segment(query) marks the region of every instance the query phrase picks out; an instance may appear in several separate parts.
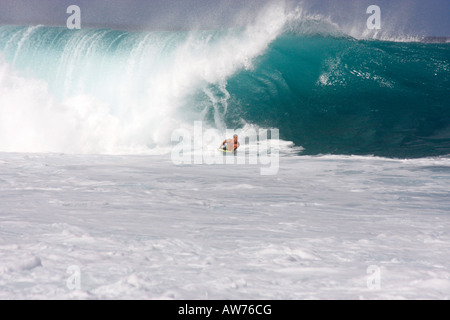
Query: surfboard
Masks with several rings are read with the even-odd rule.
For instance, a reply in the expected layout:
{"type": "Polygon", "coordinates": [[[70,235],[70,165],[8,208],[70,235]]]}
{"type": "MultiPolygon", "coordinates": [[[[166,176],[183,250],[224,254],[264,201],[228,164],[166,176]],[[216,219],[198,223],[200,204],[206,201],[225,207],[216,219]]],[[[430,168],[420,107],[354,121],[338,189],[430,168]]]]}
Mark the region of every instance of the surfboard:
{"type": "Polygon", "coordinates": [[[224,150],[220,148],[217,150],[220,151],[224,153],[234,153],[234,151],[224,150]]]}

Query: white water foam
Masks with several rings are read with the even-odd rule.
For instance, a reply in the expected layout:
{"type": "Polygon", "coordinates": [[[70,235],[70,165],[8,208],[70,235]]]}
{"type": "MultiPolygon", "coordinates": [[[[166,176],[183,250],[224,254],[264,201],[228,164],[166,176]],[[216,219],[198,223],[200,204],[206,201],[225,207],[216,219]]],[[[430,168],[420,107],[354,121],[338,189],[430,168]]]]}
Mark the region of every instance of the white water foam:
{"type": "Polygon", "coordinates": [[[0,299],[302,299],[449,299],[450,281],[450,210],[450,158],[399,160],[370,157],[331,156],[315,157],[281,157],[279,173],[275,176],[261,176],[257,165],[198,165],[174,166],[167,156],[125,156],[0,154],[0,299]],[[371,276],[367,271],[372,265],[380,270],[380,288],[367,286],[371,276]],[[73,279],[78,268],[79,290],[73,279]]]}

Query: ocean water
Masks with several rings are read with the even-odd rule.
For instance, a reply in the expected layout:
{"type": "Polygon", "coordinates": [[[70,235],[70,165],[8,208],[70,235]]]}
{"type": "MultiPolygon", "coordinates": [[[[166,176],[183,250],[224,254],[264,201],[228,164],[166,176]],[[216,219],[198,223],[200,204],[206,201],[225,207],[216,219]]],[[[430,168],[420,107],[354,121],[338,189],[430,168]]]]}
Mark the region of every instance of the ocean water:
{"type": "Polygon", "coordinates": [[[286,13],[282,8],[276,7],[261,13],[260,17],[245,28],[221,30],[158,32],[138,32],[97,29],[70,30],[60,27],[30,26],[0,26],[0,69],[1,111],[0,151],[45,151],[79,153],[162,153],[168,149],[172,132],[179,127],[192,127],[194,121],[204,121],[205,125],[222,133],[226,128],[237,130],[249,126],[280,129],[280,138],[303,148],[303,154],[350,154],[413,158],[450,154],[450,44],[356,39],[346,35],[329,22],[286,13]]]}
{"type": "Polygon", "coordinates": [[[84,28],[80,30],[46,26],[0,26],[0,299],[125,299],[448,299],[450,290],[449,250],[450,246],[450,103],[450,43],[430,43],[414,37],[351,37],[328,20],[276,5],[265,8],[245,27],[217,30],[161,31],[134,31],[84,28]],[[279,129],[276,144],[277,167],[270,176],[261,174],[265,161],[248,162],[251,152],[261,146],[244,141],[236,159],[227,164],[196,162],[197,155],[215,154],[228,129],[245,134],[279,129]],[[175,163],[172,152],[179,141],[172,136],[179,130],[196,136],[196,122],[216,140],[192,145],[192,163],[175,163]]]}

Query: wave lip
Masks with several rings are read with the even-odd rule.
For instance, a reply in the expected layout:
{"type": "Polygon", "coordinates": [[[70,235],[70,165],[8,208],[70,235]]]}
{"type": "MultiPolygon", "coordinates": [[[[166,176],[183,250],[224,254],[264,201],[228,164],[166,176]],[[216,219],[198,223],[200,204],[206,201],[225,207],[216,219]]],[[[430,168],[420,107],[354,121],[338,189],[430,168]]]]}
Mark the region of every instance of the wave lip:
{"type": "Polygon", "coordinates": [[[253,60],[264,52],[268,46],[282,31],[285,21],[284,11],[280,6],[274,6],[261,11],[258,18],[244,29],[234,30],[179,32],[136,32],[90,29],[74,31],[61,28],[38,26],[28,27],[0,26],[0,50],[3,58],[0,62],[3,75],[0,84],[5,94],[0,97],[2,108],[2,127],[3,137],[0,148],[7,151],[70,151],[78,153],[130,153],[164,149],[169,145],[171,132],[177,128],[189,126],[209,110],[215,110],[213,123],[220,131],[225,129],[223,119],[227,109],[226,80],[240,70],[250,70],[253,66],[253,60]],[[20,138],[13,138],[17,126],[24,128],[20,138]],[[13,82],[13,89],[7,87],[7,82],[13,82]],[[62,134],[54,134],[62,128],[62,134]],[[40,115],[30,116],[39,111],[40,115]]]}

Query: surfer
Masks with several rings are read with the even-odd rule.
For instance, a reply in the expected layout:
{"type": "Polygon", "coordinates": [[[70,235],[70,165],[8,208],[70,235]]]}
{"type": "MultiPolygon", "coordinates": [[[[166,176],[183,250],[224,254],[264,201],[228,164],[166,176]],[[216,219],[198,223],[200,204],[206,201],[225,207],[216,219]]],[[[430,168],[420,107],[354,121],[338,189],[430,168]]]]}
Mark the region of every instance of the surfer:
{"type": "Polygon", "coordinates": [[[220,149],[222,149],[224,151],[234,152],[236,153],[238,148],[240,147],[240,144],[238,140],[238,136],[236,133],[233,137],[233,139],[227,139],[223,141],[221,146],[220,149]]]}

